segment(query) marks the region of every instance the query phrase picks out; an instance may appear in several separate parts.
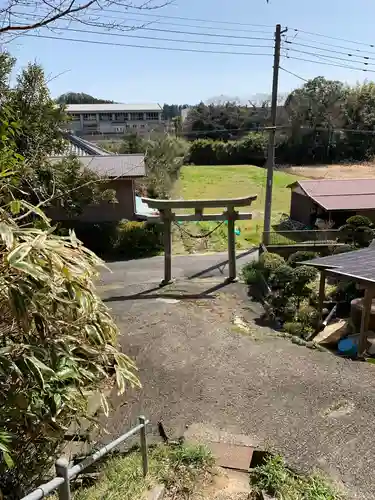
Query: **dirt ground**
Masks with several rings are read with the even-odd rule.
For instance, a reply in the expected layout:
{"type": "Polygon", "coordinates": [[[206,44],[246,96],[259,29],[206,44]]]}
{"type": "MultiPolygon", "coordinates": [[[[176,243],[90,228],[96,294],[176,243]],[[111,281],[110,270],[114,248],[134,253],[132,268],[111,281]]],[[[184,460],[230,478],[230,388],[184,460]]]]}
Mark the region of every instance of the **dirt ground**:
{"type": "Polygon", "coordinates": [[[292,174],[299,175],[306,178],[319,179],[333,179],[370,178],[374,178],[375,174],[375,162],[363,162],[365,163],[347,164],[340,164],[324,166],[293,166],[285,168],[282,168],[283,171],[292,174]]]}

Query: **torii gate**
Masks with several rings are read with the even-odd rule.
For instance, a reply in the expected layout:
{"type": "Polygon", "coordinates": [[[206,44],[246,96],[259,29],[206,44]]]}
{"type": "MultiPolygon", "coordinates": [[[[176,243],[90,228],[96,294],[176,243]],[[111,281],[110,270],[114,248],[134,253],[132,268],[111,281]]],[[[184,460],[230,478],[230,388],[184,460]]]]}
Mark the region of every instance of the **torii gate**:
{"type": "Polygon", "coordinates": [[[238,213],[234,207],[239,207],[250,206],[257,196],[255,195],[240,198],[228,199],[184,200],[169,200],[142,198],[142,201],[147,204],[150,208],[157,209],[160,214],[160,218],[150,217],[148,221],[159,221],[163,223],[164,229],[164,278],[161,284],[162,286],[171,283],[172,279],[172,233],[171,229],[172,221],[178,222],[187,221],[228,221],[228,248],[229,276],[228,281],[233,281],[237,280],[236,267],[235,234],[235,220],[252,220],[252,213],[238,213]],[[204,208],[226,208],[221,214],[203,214],[204,208]],[[176,214],[175,209],[194,209],[195,214],[176,214]]]}

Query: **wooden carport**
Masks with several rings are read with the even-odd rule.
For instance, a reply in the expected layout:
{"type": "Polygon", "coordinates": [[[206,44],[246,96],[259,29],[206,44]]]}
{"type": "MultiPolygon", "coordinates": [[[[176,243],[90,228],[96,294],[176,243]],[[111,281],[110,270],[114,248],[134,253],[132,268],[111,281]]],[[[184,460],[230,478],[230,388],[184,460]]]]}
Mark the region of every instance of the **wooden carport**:
{"type": "Polygon", "coordinates": [[[320,272],[319,301],[318,309],[321,321],[322,318],[323,306],[325,295],[325,285],[327,276],[332,276],[355,281],[361,285],[365,290],[361,320],[360,335],[358,346],[358,357],[363,357],[365,353],[366,349],[368,327],[370,318],[372,301],[375,296],[375,246],[371,246],[367,248],[344,253],[314,259],[310,261],[302,262],[299,264],[308,265],[314,267],[320,272]]]}

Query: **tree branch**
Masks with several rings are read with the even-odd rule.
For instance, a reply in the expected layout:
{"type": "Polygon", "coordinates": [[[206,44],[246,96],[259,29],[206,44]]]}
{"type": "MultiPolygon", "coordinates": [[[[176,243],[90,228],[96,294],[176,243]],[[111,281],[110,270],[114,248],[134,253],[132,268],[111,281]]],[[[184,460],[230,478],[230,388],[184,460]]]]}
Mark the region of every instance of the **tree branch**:
{"type": "Polygon", "coordinates": [[[30,22],[30,16],[37,17],[36,15],[29,12],[16,12],[12,10],[16,7],[29,7],[28,2],[24,3],[22,1],[8,0],[7,4],[4,8],[0,9],[0,13],[7,17],[6,24],[0,25],[0,35],[4,33],[17,31],[22,32],[45,27],[61,19],[65,18],[93,26],[98,25],[104,27],[105,23],[93,20],[85,20],[77,16],[77,13],[86,12],[88,16],[98,16],[108,8],[113,5],[120,6],[125,10],[132,8],[139,10],[152,10],[161,8],[171,3],[174,0],[167,0],[157,5],[151,5],[152,0],[146,0],[138,6],[131,2],[127,2],[114,0],[108,0],[102,5],[99,0],[89,0],[85,3],[81,4],[76,4],[76,0],[71,0],[66,8],[62,8],[65,2],[61,0],[56,1],[56,3],[45,0],[40,1],[36,0],[33,4],[34,8],[34,12],[40,12],[40,7],[46,6],[51,10],[48,12],[44,12],[40,18],[34,22],[30,22]],[[12,17],[17,17],[20,19],[15,24],[11,22],[12,17]],[[22,18],[29,22],[25,23],[19,23],[22,18]],[[95,6],[98,8],[91,9],[95,6]]]}

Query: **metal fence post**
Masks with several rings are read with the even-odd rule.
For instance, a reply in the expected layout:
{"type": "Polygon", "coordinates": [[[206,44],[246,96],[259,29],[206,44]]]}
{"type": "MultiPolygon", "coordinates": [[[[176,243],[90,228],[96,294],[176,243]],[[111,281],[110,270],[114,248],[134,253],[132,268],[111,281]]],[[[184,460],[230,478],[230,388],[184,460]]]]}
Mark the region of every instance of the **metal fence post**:
{"type": "Polygon", "coordinates": [[[148,451],[147,447],[146,428],[146,419],[144,416],[140,416],[139,419],[139,423],[143,425],[143,426],[140,431],[140,440],[142,459],[143,472],[143,476],[146,477],[148,473],[148,451]]]}
{"type": "Polygon", "coordinates": [[[64,483],[59,487],[59,500],[71,500],[70,482],[68,472],[69,463],[67,459],[62,457],[55,462],[56,475],[64,479],[64,483]]]}

